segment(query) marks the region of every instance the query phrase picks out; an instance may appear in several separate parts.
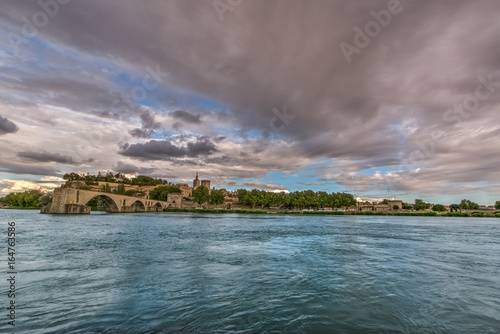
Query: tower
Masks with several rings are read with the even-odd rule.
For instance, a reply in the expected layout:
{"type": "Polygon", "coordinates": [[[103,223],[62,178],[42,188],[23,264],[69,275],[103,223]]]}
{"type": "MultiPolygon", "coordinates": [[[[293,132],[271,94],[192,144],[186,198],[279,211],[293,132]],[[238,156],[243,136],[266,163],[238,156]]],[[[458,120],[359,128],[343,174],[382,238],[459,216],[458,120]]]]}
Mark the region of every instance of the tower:
{"type": "Polygon", "coordinates": [[[201,183],[202,186],[206,187],[209,191],[211,190],[210,186],[211,182],[210,180],[202,180],[201,183]]]}
{"type": "Polygon", "coordinates": [[[193,190],[194,190],[198,187],[199,187],[201,183],[198,177],[198,171],[196,174],[196,177],[193,181],[193,190]]]}

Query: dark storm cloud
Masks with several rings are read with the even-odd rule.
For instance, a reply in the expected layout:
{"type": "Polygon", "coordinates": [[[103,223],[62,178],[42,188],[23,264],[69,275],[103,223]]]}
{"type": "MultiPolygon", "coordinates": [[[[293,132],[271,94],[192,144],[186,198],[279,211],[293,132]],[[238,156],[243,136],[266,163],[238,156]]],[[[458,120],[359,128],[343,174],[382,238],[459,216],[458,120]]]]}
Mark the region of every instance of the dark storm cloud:
{"type": "MultiPolygon", "coordinates": [[[[499,152],[493,128],[500,120],[497,107],[500,101],[500,51],[498,41],[500,2],[493,0],[400,1],[400,10],[375,36],[357,35],[355,28],[365,31],[367,23],[377,22],[373,14],[387,13],[389,0],[363,2],[319,0],[313,1],[301,0],[247,1],[225,13],[223,22],[210,1],[202,2],[153,0],[142,2],[110,0],[106,2],[91,0],[83,2],[71,2],[40,31],[38,37],[56,45],[67,47],[94,58],[119,63],[132,73],[143,72],[146,66],[157,67],[170,74],[168,83],[185,92],[205,96],[226,106],[227,117],[242,135],[258,132],[292,144],[294,156],[305,161],[330,158],[343,161],[350,171],[389,165],[400,166],[418,146],[420,139],[427,138],[438,127],[446,133],[435,143],[435,149],[421,163],[430,169],[429,180],[440,177],[449,182],[476,180],[495,182],[494,161],[499,152]],[[474,92],[480,76],[487,77],[494,74],[487,99],[481,101],[480,108],[460,123],[447,123],[443,117],[445,112],[474,92]],[[357,47],[358,51],[350,56],[350,63],[340,48],[341,42],[357,47]],[[473,149],[463,143],[472,143],[482,130],[489,134],[473,149]],[[485,166],[480,170],[474,162],[478,161],[485,166]],[[355,43],[363,39],[363,48],[355,43]]],[[[94,72],[83,76],[75,70],[64,77],[55,65],[43,72],[34,64],[5,68],[6,77],[2,84],[3,92],[27,96],[24,102],[49,102],[79,110],[108,111],[117,95],[110,83],[94,72]]],[[[144,144],[133,144],[120,153],[135,158],[152,160],[193,157],[202,152],[217,152],[211,141],[176,146],[168,141],[151,141],[144,144]]],[[[39,9],[37,2],[11,1],[2,5],[6,30],[19,33],[23,16],[29,17],[39,9]]],[[[148,138],[154,130],[155,120],[141,117],[142,125],[131,132],[135,137],[148,138]]],[[[170,114],[180,121],[193,124],[207,123],[207,118],[180,110],[170,114]]],[[[247,154],[259,154],[275,144],[268,139],[247,154]]],[[[261,161],[249,159],[247,163],[259,169],[261,161]]],[[[165,79],[162,86],[166,97],[170,87],[165,79]]],[[[212,160],[222,165],[229,159],[221,158],[212,160]]],[[[109,112],[128,113],[127,109],[109,112]]],[[[172,128],[181,129],[180,122],[172,128]]]]}
{"type": "MultiPolygon", "coordinates": [[[[388,1],[373,1],[368,4],[318,1],[313,4],[308,2],[252,1],[235,9],[224,22],[220,22],[212,4],[203,6],[177,1],[168,2],[150,1],[145,5],[119,2],[123,15],[150,16],[152,24],[123,25],[122,21],[108,16],[107,11],[114,4],[89,1],[88,3],[65,7],[65,15],[58,15],[47,29],[53,39],[102,56],[108,54],[124,57],[132,63],[148,64],[157,62],[174,77],[178,83],[231,104],[245,127],[262,129],[268,127],[273,115],[272,110],[287,105],[299,118],[286,127],[283,134],[300,140],[306,152],[313,146],[314,156],[329,155],[335,157],[343,154],[341,147],[363,154],[370,152],[373,146],[394,142],[397,136],[391,131],[380,107],[407,103],[400,89],[407,73],[420,65],[413,63],[422,55],[419,51],[430,46],[439,47],[440,36],[457,29],[457,37],[467,37],[469,42],[483,46],[478,50],[493,51],[486,43],[472,40],[474,36],[491,37],[479,27],[474,27],[469,5],[462,1],[443,1],[439,4],[401,2],[402,12],[393,16],[389,25],[358,54],[353,54],[353,62],[348,65],[339,47],[340,42],[354,44],[354,26],[362,27],[371,20],[370,10],[386,10],[388,1]],[[313,133],[339,133],[351,138],[367,130],[382,132],[387,139],[383,142],[378,135],[369,147],[365,145],[358,146],[356,141],[334,144],[309,139],[313,133]],[[164,51],[154,45],[175,45],[180,47],[164,51]],[[62,26],[72,34],[62,34],[55,26],[62,26]],[[87,5],[92,9],[92,17],[85,15],[87,5]],[[157,13],[171,13],[166,20],[157,13]],[[377,125],[370,121],[376,118],[381,118],[377,125]],[[448,21],[441,22],[445,12],[448,21]],[[358,129],[348,129],[351,123],[358,129]]],[[[426,80],[427,94],[426,103],[435,108],[442,104],[437,98],[442,79],[426,80]]],[[[492,12],[491,8],[496,6],[493,1],[474,2],[475,15],[492,12]]],[[[480,52],[473,54],[469,51],[463,55],[453,54],[470,64],[472,56],[491,62],[495,59],[480,52]]],[[[196,117],[183,111],[173,113],[186,120],[197,121],[196,117]]],[[[459,80],[453,85],[459,90],[468,84],[459,80]]],[[[484,20],[493,19],[491,15],[485,15],[484,20]]],[[[15,4],[19,11],[23,5],[15,4]]]]}
{"type": "Polygon", "coordinates": [[[129,132],[133,137],[142,138],[148,138],[150,137],[152,133],[150,130],[146,130],[138,128],[137,128],[135,129],[134,129],[129,132]]]}
{"type": "Polygon", "coordinates": [[[199,114],[195,115],[189,113],[183,110],[178,110],[171,113],[171,115],[175,118],[180,119],[189,123],[196,123],[194,124],[200,123],[200,116],[199,114]]]}
{"type": "Polygon", "coordinates": [[[151,134],[153,134],[154,130],[156,130],[160,128],[160,123],[156,122],[154,113],[149,110],[147,110],[141,113],[140,117],[142,126],[139,128],[134,129],[129,132],[132,136],[140,138],[150,138],[151,134]]]}
{"type": "Polygon", "coordinates": [[[189,142],[187,145],[187,155],[191,157],[196,157],[202,155],[210,155],[216,152],[218,152],[218,150],[214,144],[209,139],[205,137],[201,137],[195,142],[189,142]]]}
{"type": "MultiPolygon", "coordinates": [[[[69,67],[65,67],[61,64],[59,69],[55,68],[48,74],[35,65],[27,62],[21,62],[24,66],[6,67],[0,67],[6,78],[2,78],[0,97],[14,105],[22,105],[35,107],[39,104],[49,104],[78,111],[92,113],[104,117],[110,117],[114,118],[125,117],[132,113],[133,107],[122,108],[120,103],[116,103],[121,97],[120,93],[103,80],[98,80],[90,74],[83,74],[74,68],[69,67]]],[[[55,62],[59,63],[60,59],[55,58],[55,62]]]]}
{"type": "Polygon", "coordinates": [[[129,174],[133,174],[137,173],[143,175],[150,175],[154,173],[155,172],[155,168],[148,168],[136,166],[131,164],[120,161],[118,161],[116,165],[116,166],[113,167],[113,171],[117,172],[118,173],[129,174]]]}
{"type": "Polygon", "coordinates": [[[142,127],[148,129],[157,129],[161,126],[160,125],[159,123],[155,121],[155,117],[152,111],[146,111],[141,114],[140,118],[142,122],[142,127]]]}
{"type": "Polygon", "coordinates": [[[61,171],[54,168],[50,166],[43,166],[32,164],[26,164],[18,163],[14,162],[0,161],[0,172],[10,173],[14,174],[23,175],[29,175],[52,176],[61,176],[61,171]]]}
{"type": "Polygon", "coordinates": [[[118,161],[116,166],[112,167],[115,172],[121,173],[128,174],[138,173],[140,169],[140,168],[134,165],[128,164],[121,161],[118,161]]]}
{"type": "Polygon", "coordinates": [[[230,181],[226,183],[227,188],[228,187],[238,188],[257,189],[269,191],[285,191],[289,190],[287,188],[280,185],[270,184],[265,184],[258,182],[248,182],[238,183],[234,181],[230,181]]]}
{"type": "MultiPolygon", "coordinates": [[[[75,162],[71,156],[67,155],[62,155],[58,153],[51,153],[44,151],[40,151],[36,152],[32,151],[27,151],[23,152],[19,152],[17,157],[19,157],[36,162],[40,162],[45,163],[52,162],[64,164],[76,165],[80,163],[75,162]]],[[[94,161],[91,158],[89,161],[90,162],[94,161]]]]}
{"type": "Polygon", "coordinates": [[[130,157],[143,160],[170,160],[176,158],[195,158],[201,156],[208,156],[218,151],[215,145],[206,137],[200,137],[194,142],[187,143],[187,145],[177,146],[166,140],[160,141],[152,140],[143,144],[139,143],[130,145],[125,145],[119,153],[124,156],[130,157]]]}
{"type": "Polygon", "coordinates": [[[0,136],[5,134],[17,132],[19,128],[18,128],[16,124],[6,118],[5,118],[0,115],[0,136]]]}

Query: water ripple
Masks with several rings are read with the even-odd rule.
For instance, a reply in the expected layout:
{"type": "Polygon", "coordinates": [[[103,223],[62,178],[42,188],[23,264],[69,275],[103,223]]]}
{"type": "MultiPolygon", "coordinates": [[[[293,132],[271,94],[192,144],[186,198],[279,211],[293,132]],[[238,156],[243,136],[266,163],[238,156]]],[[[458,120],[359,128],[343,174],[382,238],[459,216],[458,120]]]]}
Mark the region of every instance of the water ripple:
{"type": "MultiPolygon", "coordinates": [[[[41,215],[28,211],[0,210],[0,216],[6,220],[16,220],[19,234],[17,330],[26,333],[362,333],[500,333],[500,223],[493,219],[413,217],[371,217],[323,216],[319,217],[186,214],[153,214],[62,216],[41,215]]],[[[8,286],[1,280],[0,287],[5,292],[8,286]]],[[[8,329],[2,322],[0,330],[8,329]]]]}

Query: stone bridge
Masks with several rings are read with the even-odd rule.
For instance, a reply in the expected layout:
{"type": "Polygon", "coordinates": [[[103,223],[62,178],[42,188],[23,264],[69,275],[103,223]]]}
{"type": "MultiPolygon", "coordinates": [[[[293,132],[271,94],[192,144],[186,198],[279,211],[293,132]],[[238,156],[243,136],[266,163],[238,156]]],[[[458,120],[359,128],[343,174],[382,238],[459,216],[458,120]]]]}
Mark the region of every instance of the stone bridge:
{"type": "Polygon", "coordinates": [[[487,208],[489,209],[483,209],[465,210],[460,211],[463,213],[467,213],[472,215],[476,213],[482,213],[486,215],[494,216],[495,215],[500,214],[500,210],[492,208],[487,208]]]}
{"type": "Polygon", "coordinates": [[[161,211],[165,208],[172,207],[180,207],[180,203],[159,201],[143,198],[134,197],[94,191],[82,190],[71,188],[56,188],[54,192],[52,203],[41,209],[41,213],[58,214],[90,214],[91,208],[86,204],[94,198],[99,197],[103,199],[107,204],[107,211],[115,213],[150,212],[157,212],[161,211]]]}

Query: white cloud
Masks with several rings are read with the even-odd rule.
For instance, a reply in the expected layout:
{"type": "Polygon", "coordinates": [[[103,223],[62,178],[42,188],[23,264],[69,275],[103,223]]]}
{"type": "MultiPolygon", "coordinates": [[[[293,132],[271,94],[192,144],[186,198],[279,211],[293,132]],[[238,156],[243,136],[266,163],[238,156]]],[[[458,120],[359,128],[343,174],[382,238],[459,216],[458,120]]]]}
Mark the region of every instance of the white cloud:
{"type": "Polygon", "coordinates": [[[42,182],[36,182],[21,180],[14,180],[0,179],[0,194],[5,195],[14,192],[22,192],[27,190],[34,189],[45,191],[51,190],[60,186],[60,183],[42,182]]]}

